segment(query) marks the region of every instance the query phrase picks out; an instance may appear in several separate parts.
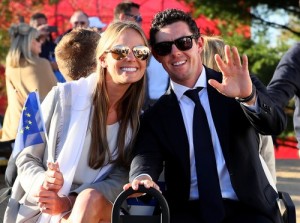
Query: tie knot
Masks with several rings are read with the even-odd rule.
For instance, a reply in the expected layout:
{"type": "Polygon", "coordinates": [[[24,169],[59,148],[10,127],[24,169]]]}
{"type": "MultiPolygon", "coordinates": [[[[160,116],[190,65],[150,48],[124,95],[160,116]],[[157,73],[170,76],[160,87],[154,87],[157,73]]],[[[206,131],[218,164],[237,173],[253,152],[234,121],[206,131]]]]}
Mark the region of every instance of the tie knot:
{"type": "Polygon", "coordinates": [[[191,89],[186,91],[184,94],[192,100],[194,101],[194,103],[198,102],[200,101],[198,93],[204,88],[202,87],[198,87],[195,89],[191,89]]]}

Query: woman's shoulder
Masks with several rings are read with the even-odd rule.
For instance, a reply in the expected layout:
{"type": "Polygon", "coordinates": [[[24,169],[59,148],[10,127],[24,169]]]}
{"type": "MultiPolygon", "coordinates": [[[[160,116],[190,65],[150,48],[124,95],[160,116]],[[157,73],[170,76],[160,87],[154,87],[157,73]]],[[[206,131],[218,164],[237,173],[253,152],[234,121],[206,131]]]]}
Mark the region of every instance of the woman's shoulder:
{"type": "Polygon", "coordinates": [[[49,60],[46,59],[41,57],[34,57],[33,60],[35,62],[42,63],[47,64],[45,63],[50,64],[49,60]]]}
{"type": "Polygon", "coordinates": [[[47,59],[39,57],[34,57],[33,59],[33,63],[32,63],[26,68],[30,68],[31,66],[31,69],[38,70],[43,70],[43,74],[44,73],[50,70],[52,71],[51,65],[49,61],[47,59]]]}
{"type": "Polygon", "coordinates": [[[97,79],[98,77],[97,73],[93,73],[89,75],[90,76],[80,78],[79,80],[75,80],[68,82],[60,84],[60,85],[65,86],[69,86],[73,89],[76,89],[75,92],[78,92],[80,96],[81,95],[89,95],[93,93],[95,89],[97,83],[97,79]]]}

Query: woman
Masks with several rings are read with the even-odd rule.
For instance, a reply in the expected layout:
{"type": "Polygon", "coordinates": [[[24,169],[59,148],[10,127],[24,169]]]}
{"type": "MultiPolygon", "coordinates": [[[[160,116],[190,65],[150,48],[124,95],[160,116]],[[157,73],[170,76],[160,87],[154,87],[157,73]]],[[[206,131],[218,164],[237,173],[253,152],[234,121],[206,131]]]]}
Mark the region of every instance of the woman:
{"type": "Polygon", "coordinates": [[[14,140],[16,136],[18,128],[20,116],[26,98],[29,92],[38,90],[41,102],[47,94],[57,82],[49,62],[45,59],[38,56],[41,51],[41,45],[42,43],[39,38],[39,34],[37,30],[24,23],[20,23],[19,25],[13,25],[9,30],[11,37],[11,45],[6,60],[6,86],[8,102],[8,105],[5,113],[1,141],[5,141],[14,140]]]}
{"type": "Polygon", "coordinates": [[[4,222],[22,222],[26,220],[37,222],[110,222],[112,203],[121,191],[124,183],[128,181],[128,172],[130,160],[130,150],[134,142],[139,125],[139,117],[143,103],[145,83],[145,71],[150,52],[146,38],[142,30],[137,24],[128,22],[117,22],[111,24],[103,34],[96,49],[97,71],[86,78],[61,84],[50,92],[42,105],[42,110],[48,135],[48,145],[39,145],[32,148],[28,147],[20,153],[17,159],[18,175],[12,191],[12,198],[5,213],[4,222]],[[13,204],[19,201],[20,206],[13,204]]]}

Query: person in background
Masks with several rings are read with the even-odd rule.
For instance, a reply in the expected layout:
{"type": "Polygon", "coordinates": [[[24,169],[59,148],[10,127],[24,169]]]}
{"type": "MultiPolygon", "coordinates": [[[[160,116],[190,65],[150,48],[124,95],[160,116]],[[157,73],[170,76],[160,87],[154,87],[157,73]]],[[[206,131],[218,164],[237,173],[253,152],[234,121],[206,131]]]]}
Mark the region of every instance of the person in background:
{"type": "Polygon", "coordinates": [[[56,38],[55,43],[58,44],[61,39],[65,34],[69,32],[74,28],[81,27],[85,28],[89,27],[89,19],[88,15],[84,12],[80,10],[78,10],[74,12],[70,18],[70,22],[71,28],[69,29],[61,35],[56,38]]]}
{"type": "Polygon", "coordinates": [[[52,35],[52,32],[57,32],[57,27],[53,26],[49,26],[48,23],[46,15],[42,13],[34,13],[30,18],[30,25],[38,30],[42,41],[42,50],[39,56],[43,58],[48,59],[50,62],[55,75],[59,83],[60,82],[65,82],[64,78],[63,77],[58,69],[56,61],[54,52],[56,45],[54,42],[52,35]]]}
{"type": "Polygon", "coordinates": [[[164,68],[163,68],[162,64],[157,61],[154,56],[151,55],[150,61],[148,66],[147,69],[146,76],[147,74],[147,86],[145,96],[145,102],[143,107],[143,111],[154,105],[155,102],[164,94],[165,94],[169,86],[169,78],[168,74],[164,68]]]}
{"type": "Polygon", "coordinates": [[[268,92],[273,99],[275,103],[276,103],[284,109],[288,104],[291,99],[294,98],[295,104],[295,108],[293,116],[293,122],[296,138],[298,142],[297,147],[300,152],[300,42],[297,42],[285,53],[278,64],[271,80],[267,86],[268,92]]]}
{"type": "MultiPolygon", "coordinates": [[[[146,74],[147,78],[147,82],[145,94],[145,102],[143,106],[143,110],[147,109],[151,106],[157,101],[159,97],[165,93],[169,85],[169,77],[167,73],[161,64],[151,55],[150,61],[148,65],[146,74]]],[[[140,5],[136,3],[132,2],[122,2],[117,5],[114,11],[114,22],[119,20],[124,21],[134,21],[141,25],[142,23],[142,17],[140,13],[140,5]]]]}
{"type": "Polygon", "coordinates": [[[39,36],[39,32],[34,28],[25,23],[21,23],[17,25],[15,24],[10,27],[9,32],[11,39],[11,44],[6,59],[6,69],[5,73],[6,83],[7,99],[8,105],[5,112],[1,141],[5,141],[14,140],[16,136],[18,128],[20,116],[23,108],[23,106],[28,94],[33,91],[38,91],[41,103],[52,87],[57,84],[57,81],[51,67],[49,61],[38,56],[41,53],[42,37],[39,36]]]}
{"type": "Polygon", "coordinates": [[[89,19],[89,27],[94,28],[96,28],[100,34],[101,33],[102,33],[104,28],[108,25],[104,23],[99,19],[99,17],[94,16],[96,17],[91,17],[87,18],[89,19]]]}
{"type": "Polygon", "coordinates": [[[143,113],[134,149],[134,155],[130,170],[130,183],[123,186],[125,190],[131,187],[135,190],[141,185],[158,189],[157,181],[164,167],[165,181],[166,186],[164,194],[168,202],[170,210],[171,223],[180,223],[184,222],[195,223],[251,223],[255,222],[266,223],[279,223],[283,221],[277,202],[278,195],[275,189],[271,186],[265,173],[259,157],[259,134],[278,134],[285,128],[286,118],[283,110],[272,102],[262,82],[254,75],[249,75],[247,55],[243,55],[241,61],[237,48],[226,45],[225,50],[226,61],[224,62],[219,55],[214,56],[222,73],[203,66],[201,55],[203,48],[203,41],[196,23],[189,14],[177,9],[168,9],[155,14],[150,30],[150,43],[153,55],[163,66],[170,76],[170,90],[164,95],[150,108],[143,113]]]}
{"type": "Polygon", "coordinates": [[[138,23],[139,24],[141,24],[142,20],[142,17],[139,10],[140,9],[140,5],[136,3],[132,2],[122,2],[118,4],[117,5],[114,10],[114,21],[134,21],[138,23]]]}
{"type": "MultiPolygon", "coordinates": [[[[204,65],[219,72],[221,72],[214,58],[215,54],[218,54],[225,62],[225,43],[221,36],[212,36],[202,35],[203,41],[203,50],[201,53],[202,60],[203,64],[204,65]]],[[[268,168],[268,170],[271,174],[274,185],[276,184],[276,164],[274,146],[272,136],[263,135],[259,134],[260,140],[260,142],[259,151],[268,168]]]]}
{"type": "Polygon", "coordinates": [[[53,68],[53,70],[57,70],[57,66],[54,62],[53,64],[52,58],[54,54],[54,50],[56,46],[53,39],[51,29],[50,31],[46,15],[42,13],[34,13],[30,18],[30,25],[38,30],[43,41],[41,53],[38,55],[41,57],[49,60],[50,61],[53,68]]]}
{"type": "MultiPolygon", "coordinates": [[[[87,223],[110,222],[113,202],[122,190],[122,185],[128,181],[128,172],[131,159],[131,152],[139,127],[139,120],[143,102],[145,83],[145,72],[150,53],[146,37],[142,29],[136,23],[128,22],[117,22],[111,24],[102,35],[96,49],[97,71],[83,78],[58,85],[48,94],[41,106],[43,116],[48,136],[48,145],[44,143],[25,148],[17,157],[18,176],[14,184],[11,197],[4,216],[4,223],[13,222],[51,222],[58,222],[87,223]]],[[[77,34],[81,36],[80,30],[77,32],[72,30],[69,35],[77,34]]],[[[82,59],[77,57],[69,62],[77,63],[76,59],[82,59]]],[[[61,64],[58,58],[58,66],[61,64]]]]}
{"type": "MultiPolygon", "coordinates": [[[[82,77],[86,77],[90,74],[96,71],[97,60],[95,55],[98,42],[100,38],[99,34],[96,30],[89,28],[75,28],[64,36],[55,49],[60,70],[62,70],[64,76],[67,81],[77,80],[82,77]]],[[[17,168],[15,164],[16,157],[10,156],[7,166],[5,170],[5,181],[8,186],[12,187],[14,181],[17,176],[17,168]]],[[[4,148],[2,148],[5,152],[10,144],[10,143],[6,141],[0,144],[4,148]]],[[[10,150],[11,153],[11,147],[10,150]]]]}
{"type": "Polygon", "coordinates": [[[91,28],[82,28],[78,27],[80,28],[75,28],[64,36],[58,44],[55,50],[55,53],[57,60],[58,65],[66,81],[77,80],[82,77],[86,77],[92,73],[96,71],[97,62],[96,57],[96,50],[98,43],[100,39],[100,34],[96,31],[91,28]]]}

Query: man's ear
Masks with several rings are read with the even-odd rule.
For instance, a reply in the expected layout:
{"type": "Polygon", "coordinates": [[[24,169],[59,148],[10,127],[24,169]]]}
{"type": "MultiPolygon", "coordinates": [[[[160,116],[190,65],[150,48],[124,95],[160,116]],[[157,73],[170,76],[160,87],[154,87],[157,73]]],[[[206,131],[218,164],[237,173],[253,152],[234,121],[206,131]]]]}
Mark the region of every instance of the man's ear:
{"type": "Polygon", "coordinates": [[[156,53],[156,52],[151,49],[151,52],[155,59],[160,63],[161,63],[160,58],[156,53]]]}
{"type": "Polygon", "coordinates": [[[197,43],[198,45],[199,53],[201,53],[203,49],[204,41],[203,37],[201,35],[198,39],[197,43]]]}
{"type": "Polygon", "coordinates": [[[125,21],[126,19],[126,15],[124,13],[120,13],[119,16],[119,20],[121,21],[125,21]]]}

